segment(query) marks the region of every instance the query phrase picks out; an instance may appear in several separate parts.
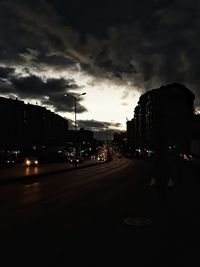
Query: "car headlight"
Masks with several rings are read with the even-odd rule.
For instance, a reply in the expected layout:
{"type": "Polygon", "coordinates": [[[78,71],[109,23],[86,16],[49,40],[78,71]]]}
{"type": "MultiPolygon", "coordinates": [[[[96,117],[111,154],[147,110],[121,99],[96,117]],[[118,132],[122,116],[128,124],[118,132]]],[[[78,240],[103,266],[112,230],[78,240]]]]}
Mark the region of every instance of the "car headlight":
{"type": "Polygon", "coordinates": [[[31,161],[30,163],[30,160],[26,160],[26,165],[30,165],[31,161]]]}

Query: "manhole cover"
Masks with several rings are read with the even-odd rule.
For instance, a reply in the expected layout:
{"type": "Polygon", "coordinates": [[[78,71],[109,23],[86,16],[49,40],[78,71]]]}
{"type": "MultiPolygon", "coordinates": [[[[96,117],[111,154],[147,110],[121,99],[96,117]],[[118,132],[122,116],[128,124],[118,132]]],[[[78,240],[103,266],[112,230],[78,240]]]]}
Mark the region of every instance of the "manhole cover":
{"type": "Polygon", "coordinates": [[[131,217],[124,219],[124,223],[129,225],[136,226],[145,226],[150,224],[153,222],[149,219],[144,217],[131,217]]]}

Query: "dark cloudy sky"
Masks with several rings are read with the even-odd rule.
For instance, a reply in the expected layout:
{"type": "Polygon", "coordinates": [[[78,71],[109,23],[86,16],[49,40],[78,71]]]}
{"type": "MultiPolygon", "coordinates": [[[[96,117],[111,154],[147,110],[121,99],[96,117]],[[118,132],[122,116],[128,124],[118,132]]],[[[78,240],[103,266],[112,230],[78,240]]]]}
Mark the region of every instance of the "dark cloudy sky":
{"type": "Polygon", "coordinates": [[[139,97],[143,92],[171,82],[179,82],[184,84],[196,94],[196,108],[200,107],[200,93],[199,89],[200,75],[200,0],[134,0],[112,1],[62,0],[0,0],[0,95],[14,97],[45,106],[67,118],[73,119],[73,111],[74,103],[72,97],[64,97],[65,92],[76,95],[86,91],[86,95],[78,98],[78,114],[79,126],[92,129],[125,129],[126,117],[132,118],[134,109],[139,97]]]}

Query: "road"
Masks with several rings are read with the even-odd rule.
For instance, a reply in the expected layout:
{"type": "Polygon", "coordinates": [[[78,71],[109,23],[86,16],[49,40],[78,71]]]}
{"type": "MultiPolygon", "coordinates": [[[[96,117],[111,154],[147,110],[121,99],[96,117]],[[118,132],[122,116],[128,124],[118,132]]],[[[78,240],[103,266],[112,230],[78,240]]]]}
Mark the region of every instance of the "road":
{"type": "Polygon", "coordinates": [[[200,218],[191,212],[191,201],[184,201],[186,196],[189,200],[190,195],[180,188],[175,192],[170,192],[166,207],[158,210],[156,204],[155,192],[149,186],[149,163],[144,161],[131,160],[123,158],[117,158],[106,164],[59,174],[50,175],[34,180],[4,185],[0,187],[1,240],[2,254],[6,259],[7,267],[14,256],[16,265],[37,266],[83,266],[124,266],[128,264],[135,266],[172,266],[172,263],[180,263],[181,267],[185,263],[194,263],[197,259],[199,245],[194,246],[194,236],[198,241],[199,233],[198,228],[194,223],[200,222],[200,218]],[[152,219],[152,224],[144,227],[140,226],[132,227],[125,224],[124,219],[131,216],[139,216],[152,219]],[[181,213],[183,209],[191,215],[181,213]]]}
{"type": "MultiPolygon", "coordinates": [[[[35,166],[27,167],[29,166],[24,166],[21,164],[17,164],[14,166],[0,169],[0,184],[2,181],[6,183],[6,181],[12,181],[19,178],[25,177],[29,177],[37,175],[41,175],[54,172],[63,171],[74,168],[75,165],[71,163],[67,162],[62,162],[58,163],[40,163],[39,166],[35,166]]],[[[94,164],[98,161],[88,159],[82,163],[76,165],[79,167],[87,165],[94,164]]]]}
{"type": "MultiPolygon", "coordinates": [[[[112,162],[105,164],[94,166],[88,168],[75,170],[70,172],[66,172],[44,176],[38,179],[27,179],[18,183],[1,186],[0,189],[1,217],[1,222],[6,222],[6,224],[12,223],[18,223],[30,221],[35,222],[47,220],[53,222],[53,221],[58,222],[58,216],[62,216],[62,222],[65,218],[61,209],[70,209],[87,202],[90,205],[94,203],[92,198],[95,196],[95,200],[100,197],[100,201],[105,201],[107,192],[110,193],[113,191],[112,187],[116,187],[120,182],[124,180],[124,171],[128,172],[132,171],[132,162],[126,159],[119,159],[115,158],[112,162]]],[[[128,178],[132,177],[132,173],[129,173],[128,178]]]]}

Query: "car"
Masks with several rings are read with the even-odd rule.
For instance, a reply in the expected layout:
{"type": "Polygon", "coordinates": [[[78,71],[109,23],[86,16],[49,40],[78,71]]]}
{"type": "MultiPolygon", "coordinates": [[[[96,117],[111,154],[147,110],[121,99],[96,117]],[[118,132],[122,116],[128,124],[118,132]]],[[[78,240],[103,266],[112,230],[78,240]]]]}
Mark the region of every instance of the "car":
{"type": "Polygon", "coordinates": [[[10,157],[9,157],[7,158],[6,159],[6,165],[9,166],[14,166],[15,165],[15,161],[14,158],[10,157]]]}
{"type": "Polygon", "coordinates": [[[39,162],[37,158],[35,157],[31,157],[33,156],[29,157],[26,157],[23,162],[23,165],[27,167],[32,166],[38,166],[39,162]]]}
{"type": "Polygon", "coordinates": [[[79,157],[76,157],[70,158],[69,162],[70,160],[70,163],[75,163],[73,164],[78,163],[82,163],[83,162],[83,158],[78,156],[79,157]]]}
{"type": "Polygon", "coordinates": [[[185,153],[180,153],[180,159],[184,162],[189,162],[187,163],[192,162],[193,158],[191,154],[185,153]]]}
{"type": "Polygon", "coordinates": [[[99,155],[97,158],[98,161],[106,161],[106,158],[103,156],[99,155]]]}
{"type": "Polygon", "coordinates": [[[10,167],[15,165],[15,163],[16,163],[14,158],[10,157],[5,157],[7,158],[0,159],[0,167],[10,167]]]}

